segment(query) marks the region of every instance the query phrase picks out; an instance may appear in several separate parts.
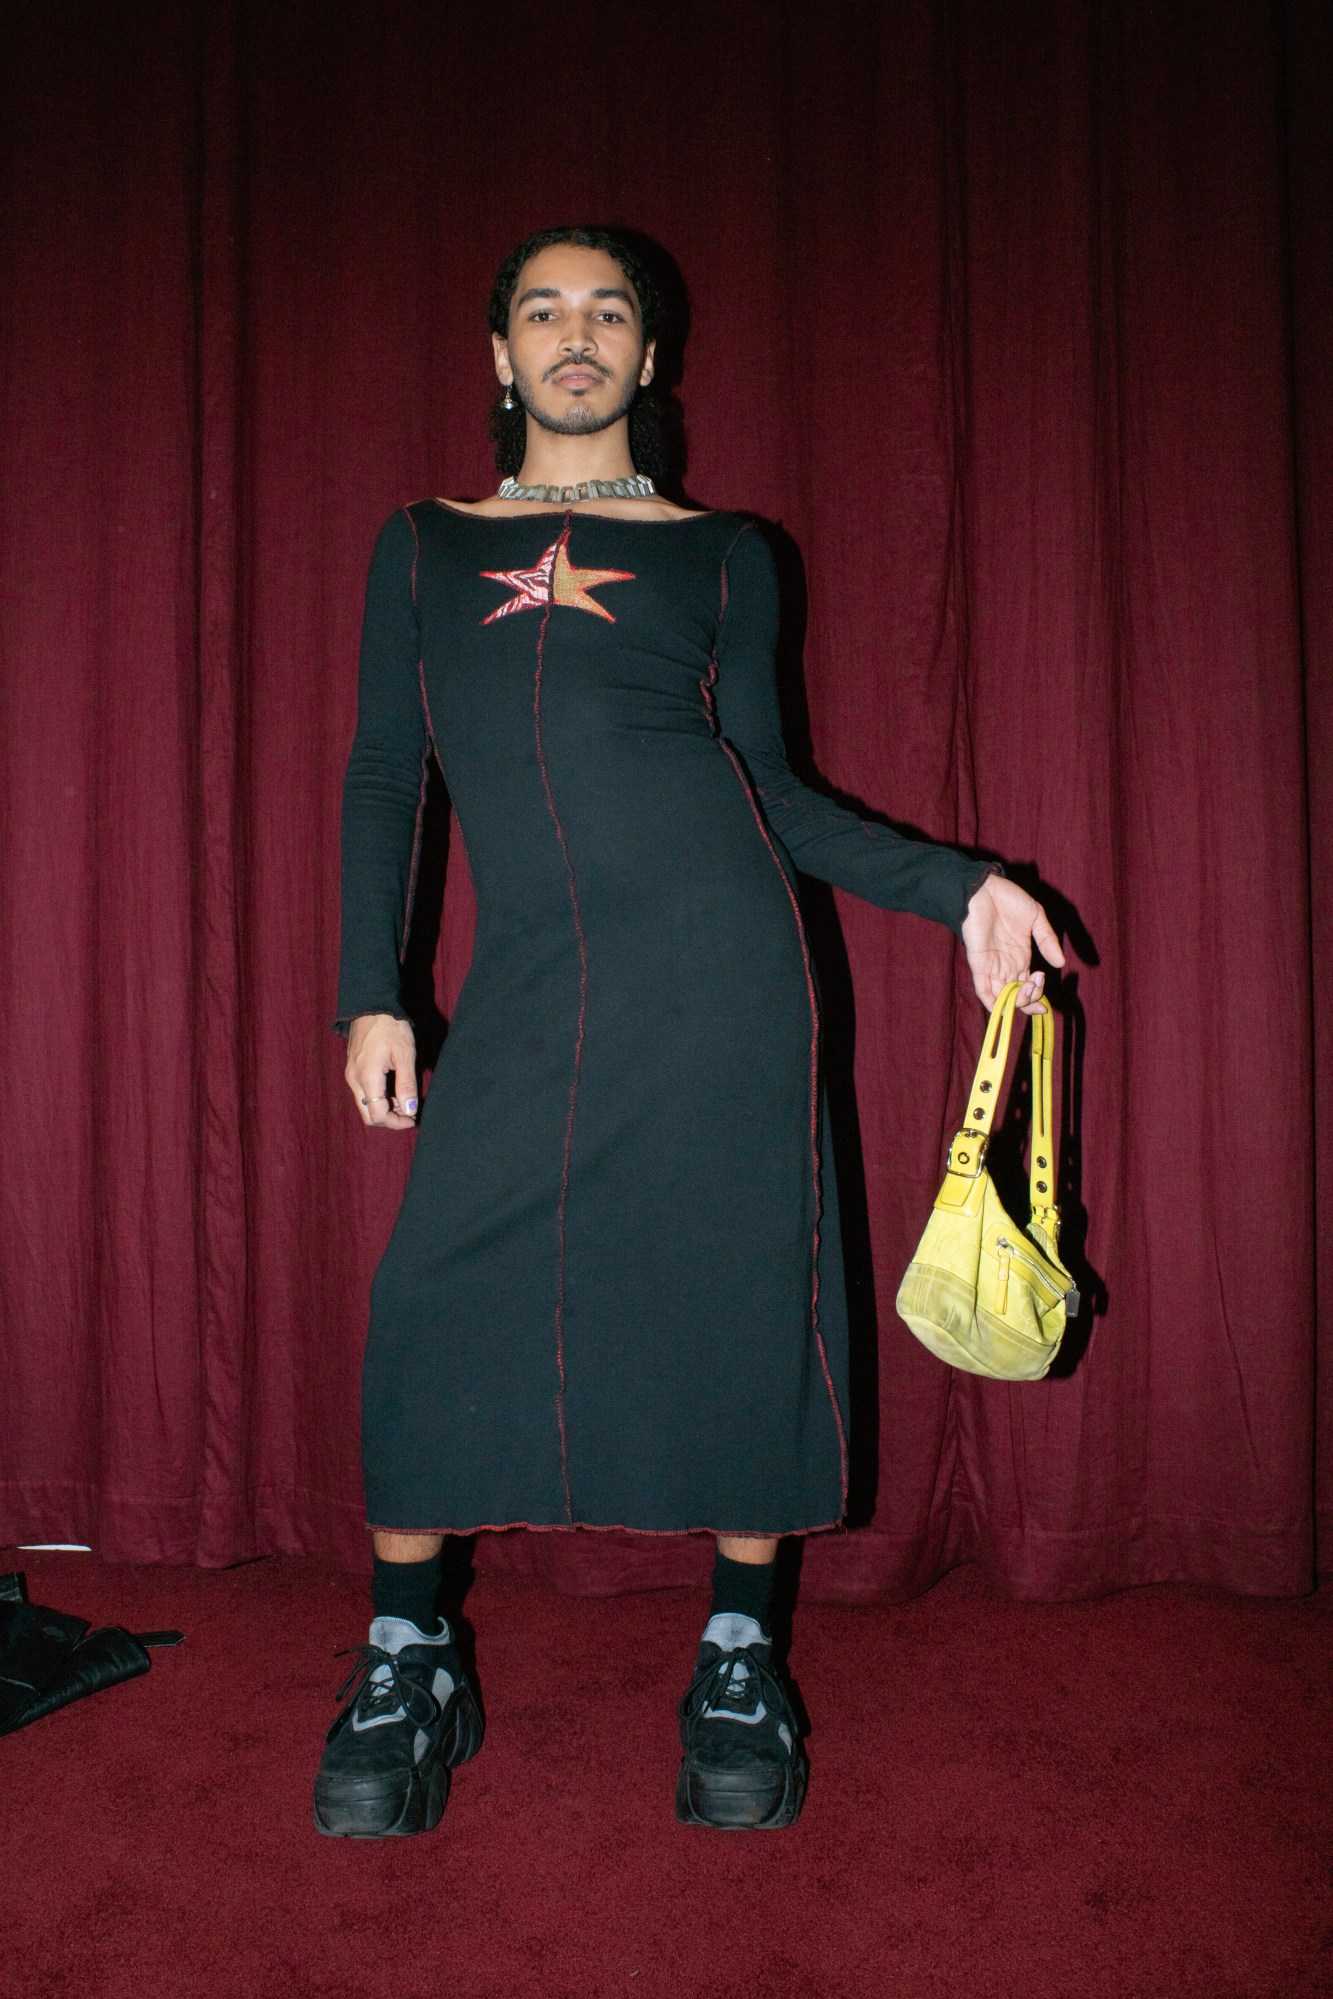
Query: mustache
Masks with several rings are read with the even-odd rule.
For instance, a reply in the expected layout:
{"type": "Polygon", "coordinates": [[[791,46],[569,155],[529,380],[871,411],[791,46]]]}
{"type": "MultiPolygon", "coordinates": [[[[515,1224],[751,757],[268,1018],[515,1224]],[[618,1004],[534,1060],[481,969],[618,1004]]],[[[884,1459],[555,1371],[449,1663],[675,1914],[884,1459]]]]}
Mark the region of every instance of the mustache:
{"type": "Polygon", "coordinates": [[[546,371],[543,377],[543,381],[549,381],[565,369],[576,367],[593,371],[609,380],[613,371],[591,357],[566,357],[546,371]]]}

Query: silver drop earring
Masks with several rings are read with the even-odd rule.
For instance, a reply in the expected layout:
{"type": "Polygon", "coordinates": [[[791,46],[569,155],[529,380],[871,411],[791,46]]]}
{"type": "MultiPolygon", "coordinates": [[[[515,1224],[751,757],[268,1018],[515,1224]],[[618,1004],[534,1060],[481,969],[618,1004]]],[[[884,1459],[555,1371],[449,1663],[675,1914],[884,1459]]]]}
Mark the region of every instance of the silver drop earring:
{"type": "Polygon", "coordinates": [[[506,385],[502,406],[505,411],[512,411],[516,406],[512,394],[512,385],[506,385]]]}

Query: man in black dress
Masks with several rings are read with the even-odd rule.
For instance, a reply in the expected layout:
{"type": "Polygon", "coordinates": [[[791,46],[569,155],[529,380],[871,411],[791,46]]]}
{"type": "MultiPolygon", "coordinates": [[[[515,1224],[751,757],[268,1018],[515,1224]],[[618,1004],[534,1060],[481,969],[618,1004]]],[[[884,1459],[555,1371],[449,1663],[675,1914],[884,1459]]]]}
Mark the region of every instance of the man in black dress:
{"type": "Polygon", "coordinates": [[[502,266],[491,302],[501,491],[476,503],[422,502],[395,515],[380,538],[368,588],[358,729],[344,800],[344,947],[338,1023],[348,1031],[346,1079],[366,1127],[401,1132],[417,1125],[416,1048],[396,983],[410,913],[425,757],[440,754],[463,825],[483,912],[503,905],[508,917],[479,927],[469,1011],[459,999],[400,1219],[373,1292],[363,1437],[374,1540],[373,1618],[356,1688],[330,1732],[315,1789],[315,1822],[324,1832],[374,1837],[426,1830],[441,1816],[450,1771],[480,1747],[481,1717],[438,1598],[444,1533],[520,1524],[715,1533],[714,1601],[684,1701],[677,1815],[688,1824],[772,1828],[792,1823],[803,1799],[806,1759],[771,1649],[770,1620],[778,1535],[834,1524],[845,1498],[845,1349],[833,1179],[819,1090],[816,994],[793,885],[794,864],[881,902],[948,922],[961,937],[983,1005],[1014,977],[1029,1008],[1042,992],[1030,947],[1058,966],[1060,947],[1038,903],[993,869],[933,843],[905,841],[798,784],[784,762],[771,684],[776,594],[763,538],[736,516],[693,513],[660,497],[650,476],[667,470],[653,378],[661,306],[651,272],[629,243],[601,229],[569,228],[529,238],[502,266]],[[677,1131],[652,1145],[661,1181],[639,1246],[612,1219],[636,1124],[677,1131]],[[648,1260],[665,1243],[684,1275],[659,1324],[648,1260]],[[684,996],[663,1010],[672,934],[690,937],[684,996]],[[734,1151],[737,1102],[762,1144],[734,1151]],[[492,835],[485,807],[502,785],[514,786],[492,835]],[[545,1369],[548,1320],[552,1393],[527,1387],[545,1369]],[[651,1429],[666,1431],[668,1453],[652,1459],[651,1429]],[[706,1315],[714,1343],[689,1346],[706,1315]]]}

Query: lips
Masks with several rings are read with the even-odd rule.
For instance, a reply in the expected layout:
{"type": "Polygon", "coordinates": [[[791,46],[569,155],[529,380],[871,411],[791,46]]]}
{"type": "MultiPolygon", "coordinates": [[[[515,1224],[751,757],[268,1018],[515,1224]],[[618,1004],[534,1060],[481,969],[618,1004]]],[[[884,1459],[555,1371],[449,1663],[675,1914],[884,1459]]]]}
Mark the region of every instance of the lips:
{"type": "Polygon", "coordinates": [[[583,367],[572,366],[558,371],[552,379],[559,385],[570,389],[597,386],[602,378],[597,371],[583,367]]]}

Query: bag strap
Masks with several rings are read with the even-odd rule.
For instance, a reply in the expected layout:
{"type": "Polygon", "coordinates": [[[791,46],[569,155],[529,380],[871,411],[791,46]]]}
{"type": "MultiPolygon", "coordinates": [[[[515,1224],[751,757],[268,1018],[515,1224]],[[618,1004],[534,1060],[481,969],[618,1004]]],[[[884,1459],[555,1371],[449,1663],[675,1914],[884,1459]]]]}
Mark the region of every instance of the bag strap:
{"type": "MultiPolygon", "coordinates": [[[[971,1087],[964,1128],[957,1133],[950,1148],[947,1171],[966,1179],[975,1179],[982,1171],[1006,1072],[1020,980],[1010,981],[1001,991],[993,1007],[971,1087]]],[[[1055,1161],[1052,1114],[1052,1087],[1054,1024],[1050,1004],[1044,998],[1032,1020],[1031,1054],[1032,1076],[1032,1132],[1029,1185],[1032,1220],[1055,1241],[1058,1231],[1058,1213],[1055,1201],[1055,1161]]]]}
{"type": "Polygon", "coordinates": [[[1040,1011],[1031,1017],[1031,1049],[1033,1118],[1029,1170],[1031,1223],[1044,1231],[1053,1246],[1058,1242],[1059,1216],[1055,1198],[1056,1184],[1056,1162],[1052,1108],[1053,1084],[1054,1017],[1048,1001],[1043,998],[1040,1011]]]}

